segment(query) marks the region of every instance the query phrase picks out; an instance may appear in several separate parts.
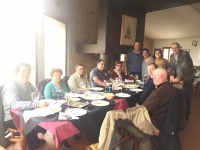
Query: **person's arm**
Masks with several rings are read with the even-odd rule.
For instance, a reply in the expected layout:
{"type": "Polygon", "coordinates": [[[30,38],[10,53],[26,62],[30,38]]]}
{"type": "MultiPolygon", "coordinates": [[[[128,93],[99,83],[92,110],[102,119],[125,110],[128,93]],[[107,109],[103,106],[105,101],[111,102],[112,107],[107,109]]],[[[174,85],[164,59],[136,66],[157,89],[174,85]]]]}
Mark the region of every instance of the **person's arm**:
{"type": "Polygon", "coordinates": [[[113,78],[109,78],[110,83],[111,83],[115,80],[113,78]]]}
{"type": "Polygon", "coordinates": [[[174,78],[174,73],[173,72],[174,70],[173,65],[173,61],[175,61],[172,55],[170,58],[170,62],[168,62],[167,71],[170,78],[170,82],[173,82],[174,78]]]}
{"type": "Polygon", "coordinates": [[[101,86],[105,86],[104,82],[103,82],[100,80],[99,79],[97,76],[93,76],[92,78],[97,85],[101,86]]]}
{"type": "Polygon", "coordinates": [[[45,87],[44,91],[44,95],[45,99],[53,99],[52,90],[50,83],[50,81],[45,87]]]}
{"type": "MultiPolygon", "coordinates": [[[[184,52],[186,53],[182,53],[182,58],[183,56],[182,60],[183,58],[181,65],[182,66],[176,66],[181,68],[180,69],[179,73],[178,73],[176,78],[175,78],[177,81],[178,82],[183,79],[187,71],[191,69],[189,68],[192,67],[189,65],[192,60],[188,52],[184,52]]],[[[193,64],[192,66],[193,67],[193,64]]]]}
{"type": "Polygon", "coordinates": [[[2,96],[5,101],[9,104],[11,108],[15,109],[24,110],[28,110],[40,107],[43,107],[48,105],[49,104],[44,101],[42,102],[37,102],[31,101],[21,100],[19,95],[15,89],[14,88],[10,88],[6,90],[2,96]]]}
{"type": "Polygon", "coordinates": [[[144,102],[150,94],[155,88],[155,84],[154,86],[153,81],[152,79],[149,79],[149,83],[147,87],[146,87],[140,96],[138,100],[138,104],[140,104],[140,105],[144,103],[144,102]]]}
{"type": "Polygon", "coordinates": [[[130,59],[129,56],[129,52],[127,55],[126,62],[126,67],[128,73],[130,71],[129,66],[130,59]]]}
{"type": "Polygon", "coordinates": [[[111,78],[115,79],[116,77],[115,73],[116,72],[112,71],[110,73],[111,78]]]}

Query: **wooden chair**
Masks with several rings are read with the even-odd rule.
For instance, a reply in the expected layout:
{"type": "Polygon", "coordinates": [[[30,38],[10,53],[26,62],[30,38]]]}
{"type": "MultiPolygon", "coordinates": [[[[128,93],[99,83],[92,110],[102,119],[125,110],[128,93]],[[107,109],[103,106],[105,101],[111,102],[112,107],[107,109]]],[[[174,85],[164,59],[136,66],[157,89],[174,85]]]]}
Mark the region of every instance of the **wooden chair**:
{"type": "MultiPolygon", "coordinates": [[[[139,143],[138,139],[134,137],[129,133],[127,133],[129,132],[123,129],[118,129],[118,134],[119,132],[121,136],[124,137],[124,141],[128,140],[133,139],[134,141],[133,149],[131,150],[139,150],[139,143]]],[[[98,150],[98,143],[94,143],[96,144],[86,145],[86,150],[98,150]]],[[[160,135],[159,134],[159,132],[158,131],[154,131],[153,135],[156,136],[160,135]]]]}
{"type": "Polygon", "coordinates": [[[4,147],[0,146],[0,150],[6,150],[4,147]]]}
{"type": "Polygon", "coordinates": [[[7,128],[7,132],[11,133],[10,134],[10,135],[7,139],[7,141],[14,143],[16,142],[20,142],[20,134],[19,132],[20,131],[16,130],[10,128],[7,128]],[[16,137],[15,133],[18,133],[19,135],[17,136],[16,137]]]}
{"type": "Polygon", "coordinates": [[[197,98],[199,98],[200,96],[200,82],[198,82],[198,83],[193,85],[192,92],[192,97],[197,98]]]}

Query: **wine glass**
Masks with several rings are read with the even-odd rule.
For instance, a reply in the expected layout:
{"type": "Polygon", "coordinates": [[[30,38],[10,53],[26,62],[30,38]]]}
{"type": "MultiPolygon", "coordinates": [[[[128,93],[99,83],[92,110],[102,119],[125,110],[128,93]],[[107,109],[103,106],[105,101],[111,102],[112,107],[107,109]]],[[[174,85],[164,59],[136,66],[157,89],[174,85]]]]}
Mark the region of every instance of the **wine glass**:
{"type": "Polygon", "coordinates": [[[124,86],[124,81],[121,81],[119,84],[121,88],[121,94],[124,86]]]}
{"type": "Polygon", "coordinates": [[[106,89],[107,84],[107,80],[103,80],[105,87],[105,91],[103,92],[107,92],[106,89]]]}
{"type": "Polygon", "coordinates": [[[40,92],[39,91],[35,91],[31,93],[31,98],[34,102],[38,101],[40,96],[40,92]]]}
{"type": "Polygon", "coordinates": [[[67,102],[68,108],[66,109],[69,109],[69,105],[71,98],[71,94],[66,92],[65,93],[65,98],[67,102]]]}
{"type": "Polygon", "coordinates": [[[61,94],[61,87],[60,86],[56,86],[56,88],[57,100],[59,100],[60,92],[61,94]]]}
{"type": "Polygon", "coordinates": [[[136,75],[134,75],[135,80],[138,80],[138,76],[139,77],[136,73],[136,75]]]}

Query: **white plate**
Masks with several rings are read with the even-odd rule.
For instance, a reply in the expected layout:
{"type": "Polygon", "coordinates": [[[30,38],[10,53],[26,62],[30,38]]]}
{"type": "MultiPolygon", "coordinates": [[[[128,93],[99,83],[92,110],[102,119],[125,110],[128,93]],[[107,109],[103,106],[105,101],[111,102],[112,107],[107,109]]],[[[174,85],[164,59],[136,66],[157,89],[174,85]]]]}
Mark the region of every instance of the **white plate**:
{"type": "Polygon", "coordinates": [[[92,87],[94,88],[89,88],[94,91],[100,91],[104,89],[101,87],[92,87]]]}
{"type": "Polygon", "coordinates": [[[134,89],[138,87],[140,85],[130,84],[129,85],[125,85],[125,89],[126,88],[134,89]]]}
{"type": "Polygon", "coordinates": [[[49,105],[55,104],[56,102],[56,100],[50,99],[43,99],[38,101],[45,101],[49,103],[49,105]]]}
{"type": "Polygon", "coordinates": [[[125,93],[116,93],[115,95],[119,97],[130,97],[132,95],[125,93]]]}
{"type": "Polygon", "coordinates": [[[63,104],[67,102],[66,100],[57,100],[57,103],[62,105],[63,104]]]}
{"type": "Polygon", "coordinates": [[[72,97],[80,97],[80,94],[74,93],[68,93],[68,95],[70,95],[72,97]]]}
{"type": "Polygon", "coordinates": [[[105,99],[105,97],[101,95],[97,94],[89,94],[87,97],[85,94],[81,94],[80,97],[84,99],[90,100],[94,100],[105,99]]]}
{"type": "Polygon", "coordinates": [[[72,100],[70,101],[80,101],[82,99],[74,97],[70,99],[72,100]]]}
{"type": "Polygon", "coordinates": [[[109,105],[109,102],[101,100],[94,100],[96,101],[92,101],[91,104],[97,106],[105,106],[109,105]]]}
{"type": "Polygon", "coordinates": [[[48,106],[48,107],[51,111],[52,113],[56,113],[61,111],[63,109],[59,106],[61,105],[56,104],[52,105],[48,106]]]}
{"type": "Polygon", "coordinates": [[[130,91],[139,92],[144,91],[141,89],[129,89],[130,91]]]}
{"type": "Polygon", "coordinates": [[[81,116],[86,114],[87,112],[87,110],[78,108],[73,108],[65,110],[65,114],[69,115],[70,116],[81,116]]]}

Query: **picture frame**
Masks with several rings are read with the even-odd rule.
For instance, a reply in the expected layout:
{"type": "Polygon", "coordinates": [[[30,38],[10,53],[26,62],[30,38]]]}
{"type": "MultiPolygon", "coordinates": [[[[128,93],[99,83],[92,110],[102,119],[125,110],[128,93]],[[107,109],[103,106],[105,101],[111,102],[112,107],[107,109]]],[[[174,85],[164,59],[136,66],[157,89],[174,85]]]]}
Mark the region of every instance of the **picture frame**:
{"type": "Polygon", "coordinates": [[[190,49],[183,49],[181,50],[189,52],[190,55],[190,49]]]}
{"type": "Polygon", "coordinates": [[[120,45],[124,45],[133,46],[135,41],[136,35],[137,19],[137,18],[126,15],[122,15],[121,33],[120,38],[120,45]]]}

